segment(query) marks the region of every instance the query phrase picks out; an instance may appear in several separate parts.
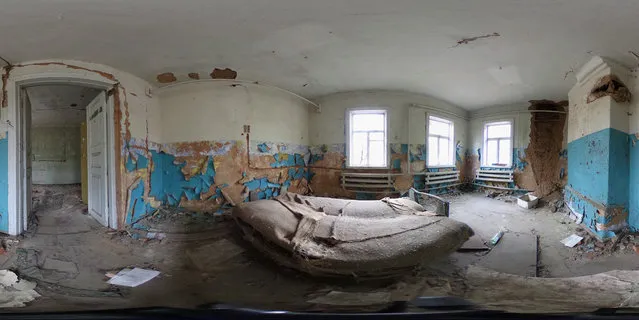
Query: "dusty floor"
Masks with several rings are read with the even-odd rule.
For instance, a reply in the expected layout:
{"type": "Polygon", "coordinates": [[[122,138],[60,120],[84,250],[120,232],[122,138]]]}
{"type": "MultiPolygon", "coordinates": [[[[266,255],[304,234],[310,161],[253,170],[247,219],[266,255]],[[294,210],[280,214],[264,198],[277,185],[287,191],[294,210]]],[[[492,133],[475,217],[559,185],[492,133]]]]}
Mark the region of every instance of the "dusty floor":
{"type": "MultiPolygon", "coordinates": [[[[9,242],[8,252],[0,256],[0,269],[10,269],[38,283],[36,290],[43,295],[26,307],[10,311],[49,311],[164,306],[191,308],[207,304],[221,302],[248,307],[296,310],[334,310],[339,307],[323,304],[320,299],[331,291],[353,292],[357,300],[365,300],[367,295],[373,293],[371,311],[381,307],[384,301],[404,300],[423,295],[449,295],[467,297],[481,302],[464,275],[464,269],[482,259],[486,253],[455,253],[445,260],[435,261],[400,279],[370,282],[359,282],[355,279],[345,280],[311,278],[297,272],[281,268],[260,256],[238,238],[233,222],[215,217],[209,228],[202,228],[188,236],[183,233],[168,233],[165,240],[134,240],[126,233],[117,233],[104,228],[85,213],[85,206],[80,203],[78,187],[57,187],[48,195],[64,193],[64,201],[40,206],[36,214],[38,223],[23,237],[17,238],[18,242],[9,242]],[[113,287],[106,283],[105,273],[132,266],[160,270],[160,276],[136,288],[113,287]]],[[[590,274],[617,269],[637,269],[639,261],[634,252],[601,257],[591,260],[575,253],[575,249],[564,247],[559,241],[574,232],[576,225],[560,213],[552,213],[547,209],[524,210],[511,203],[485,197],[480,192],[451,197],[451,218],[468,223],[482,239],[487,240],[503,226],[510,232],[532,233],[539,235],[544,276],[561,277],[590,274]]]]}

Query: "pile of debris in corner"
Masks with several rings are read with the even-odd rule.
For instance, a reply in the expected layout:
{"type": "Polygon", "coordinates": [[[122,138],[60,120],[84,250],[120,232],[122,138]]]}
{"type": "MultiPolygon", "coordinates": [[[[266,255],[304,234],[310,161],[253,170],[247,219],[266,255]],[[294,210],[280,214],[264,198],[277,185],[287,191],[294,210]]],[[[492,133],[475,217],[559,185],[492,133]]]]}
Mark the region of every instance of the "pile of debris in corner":
{"type": "Polygon", "coordinates": [[[605,242],[599,240],[582,227],[577,227],[575,235],[583,238],[574,248],[576,249],[577,253],[585,256],[590,259],[599,256],[614,253],[614,252],[627,253],[633,252],[639,254],[639,235],[634,234],[630,234],[626,232],[620,232],[619,235],[605,242]]]}
{"type": "Polygon", "coordinates": [[[154,240],[161,241],[166,239],[173,240],[182,240],[186,235],[193,234],[198,234],[210,232],[221,228],[220,224],[231,220],[230,209],[224,209],[214,213],[188,211],[182,208],[168,207],[163,207],[133,223],[122,231],[110,231],[112,238],[119,236],[147,242],[154,240]]]}
{"type": "Polygon", "coordinates": [[[484,192],[486,197],[491,198],[498,200],[501,200],[508,203],[515,203],[516,201],[516,197],[514,196],[512,191],[508,191],[490,190],[486,189],[484,192]]]}

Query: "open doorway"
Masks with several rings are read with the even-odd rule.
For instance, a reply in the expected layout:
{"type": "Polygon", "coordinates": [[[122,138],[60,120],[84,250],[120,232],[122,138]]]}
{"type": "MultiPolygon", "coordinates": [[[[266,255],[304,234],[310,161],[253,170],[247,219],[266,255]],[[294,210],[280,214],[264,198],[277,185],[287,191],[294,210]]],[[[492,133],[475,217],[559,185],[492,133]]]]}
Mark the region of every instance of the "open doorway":
{"type": "Polygon", "coordinates": [[[27,86],[23,87],[21,94],[22,129],[24,133],[22,158],[21,162],[24,167],[25,191],[25,211],[31,215],[37,214],[39,228],[55,228],[58,233],[61,228],[67,228],[66,232],[89,228],[92,219],[80,218],[83,214],[92,216],[103,225],[108,226],[107,129],[107,108],[105,91],[95,88],[73,85],[52,84],[27,86]]]}

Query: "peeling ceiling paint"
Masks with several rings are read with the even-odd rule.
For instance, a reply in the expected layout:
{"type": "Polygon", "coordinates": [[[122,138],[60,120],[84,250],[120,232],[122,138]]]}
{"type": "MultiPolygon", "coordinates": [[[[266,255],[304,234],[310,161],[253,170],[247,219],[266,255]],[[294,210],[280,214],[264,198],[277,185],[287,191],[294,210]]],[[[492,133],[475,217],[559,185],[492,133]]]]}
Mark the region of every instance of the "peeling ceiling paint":
{"type": "Polygon", "coordinates": [[[429,95],[469,109],[498,105],[521,103],[535,99],[564,100],[575,79],[568,72],[579,67],[593,55],[605,56],[631,67],[637,66],[637,59],[630,53],[639,50],[637,15],[639,2],[632,0],[618,0],[611,3],[602,0],[528,1],[494,0],[471,1],[373,0],[336,0],[314,1],[282,0],[261,1],[245,0],[194,0],[177,3],[171,0],[93,1],[62,0],[58,1],[4,0],[0,14],[0,56],[14,63],[33,60],[61,58],[101,63],[129,72],[157,85],[157,74],[170,70],[178,79],[189,79],[189,72],[208,76],[215,67],[236,70],[238,79],[272,84],[311,98],[342,91],[369,89],[403,90],[429,95]],[[498,66],[513,67],[517,74],[497,75],[491,71],[498,66]]]}

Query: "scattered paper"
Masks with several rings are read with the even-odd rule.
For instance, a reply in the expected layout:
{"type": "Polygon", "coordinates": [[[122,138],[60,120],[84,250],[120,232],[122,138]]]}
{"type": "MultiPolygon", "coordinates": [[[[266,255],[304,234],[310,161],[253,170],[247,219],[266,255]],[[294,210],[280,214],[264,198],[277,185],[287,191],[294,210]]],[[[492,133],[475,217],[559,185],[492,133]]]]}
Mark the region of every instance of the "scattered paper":
{"type": "Polygon", "coordinates": [[[115,285],[125,286],[130,287],[136,287],[154,278],[161,273],[158,271],[138,268],[131,269],[126,269],[122,270],[110,279],[107,283],[115,285]]]}
{"type": "Polygon", "coordinates": [[[583,237],[579,236],[575,234],[572,234],[572,235],[562,240],[561,243],[568,247],[574,247],[580,242],[583,240],[583,237]]]}

